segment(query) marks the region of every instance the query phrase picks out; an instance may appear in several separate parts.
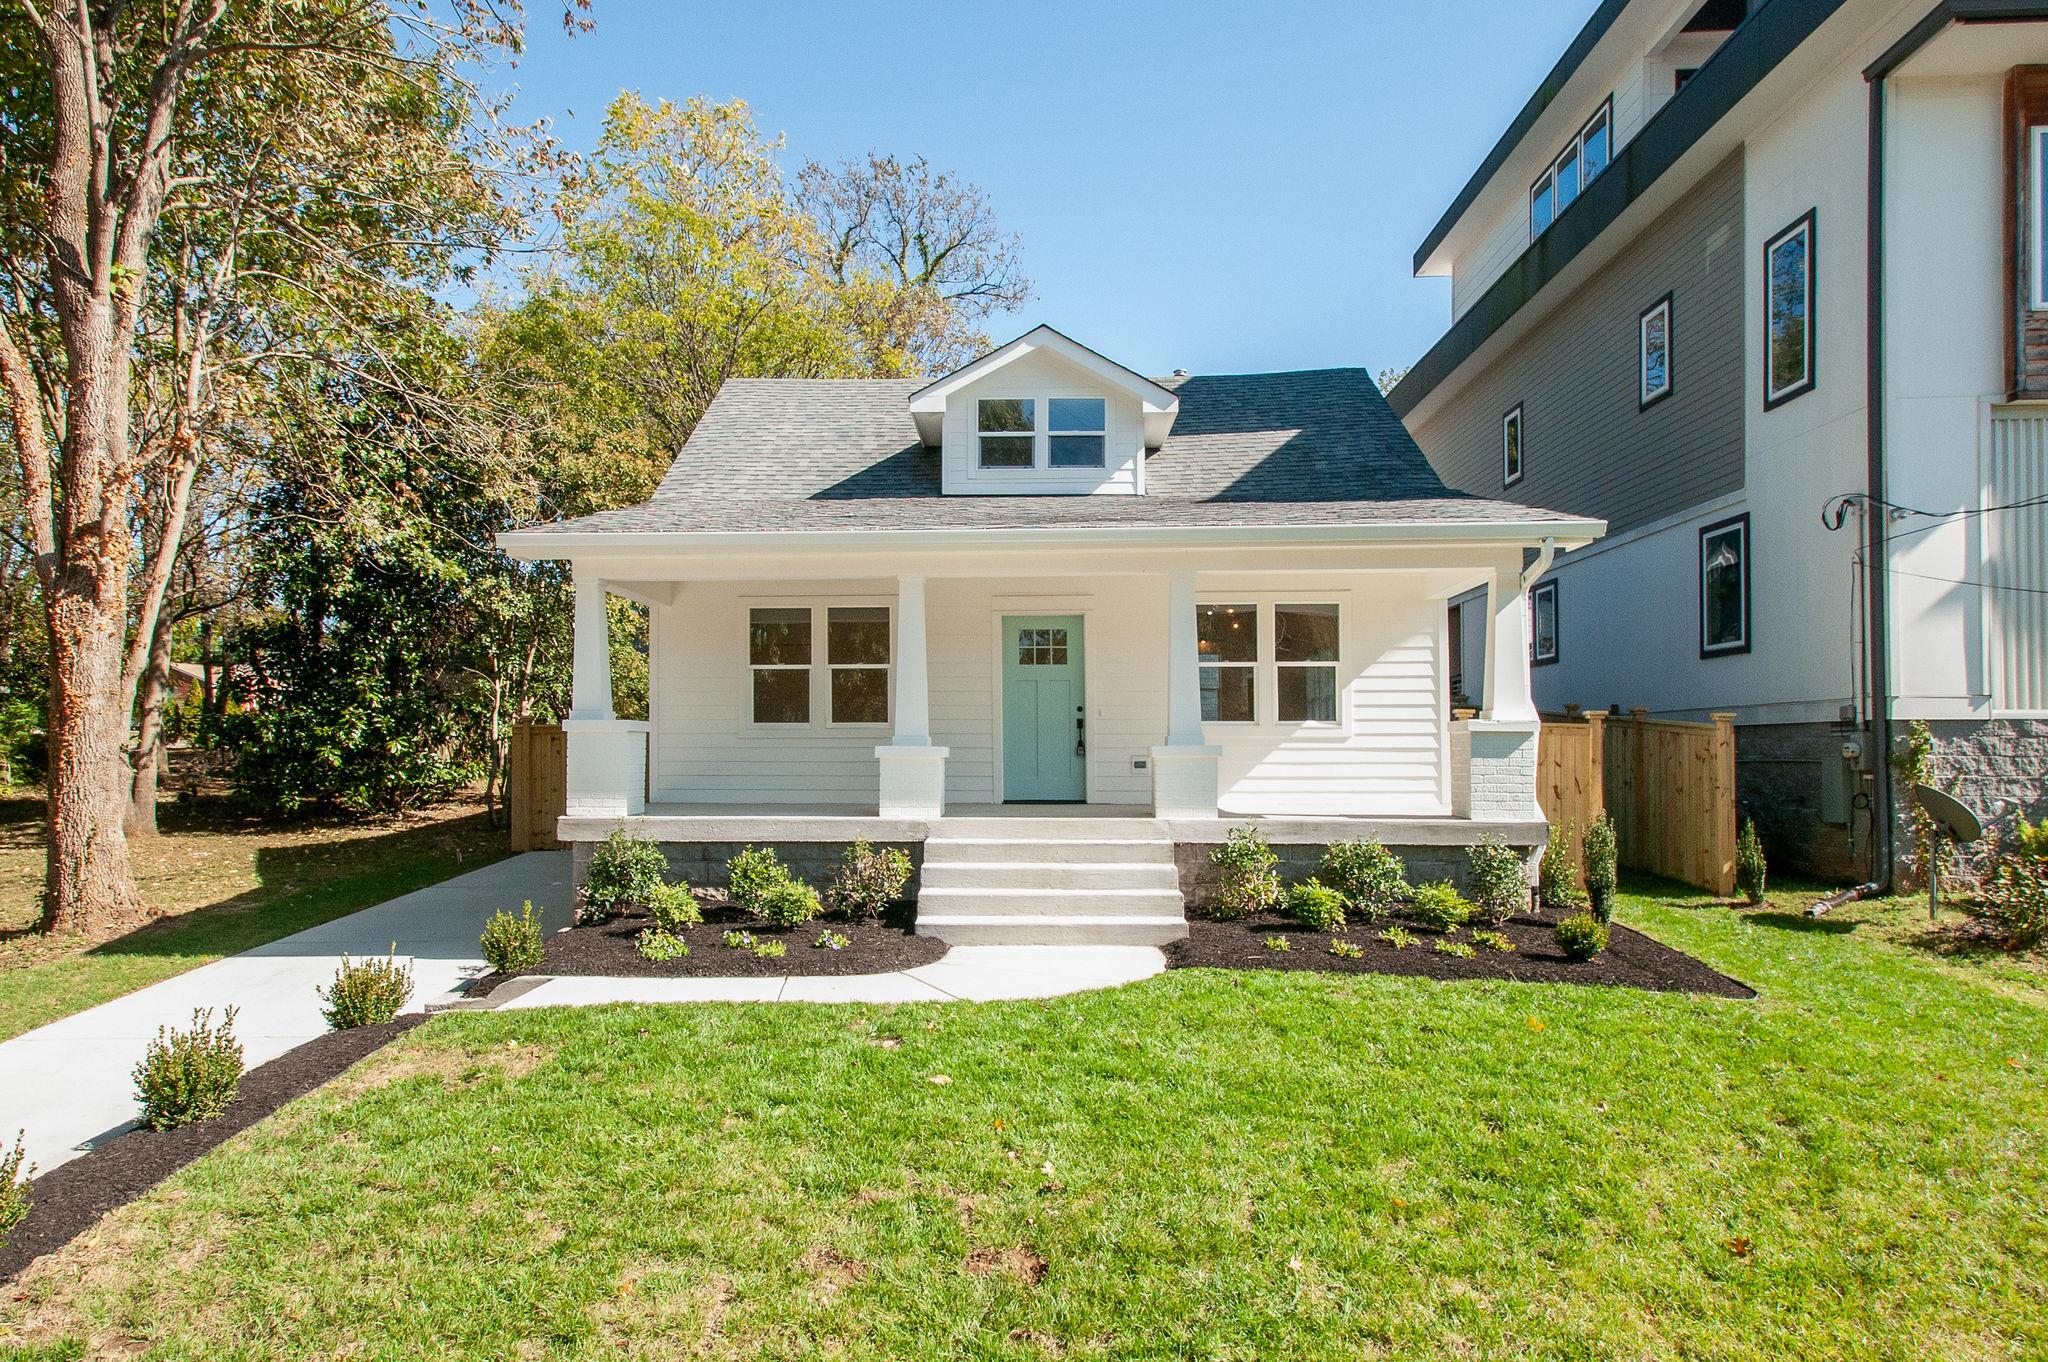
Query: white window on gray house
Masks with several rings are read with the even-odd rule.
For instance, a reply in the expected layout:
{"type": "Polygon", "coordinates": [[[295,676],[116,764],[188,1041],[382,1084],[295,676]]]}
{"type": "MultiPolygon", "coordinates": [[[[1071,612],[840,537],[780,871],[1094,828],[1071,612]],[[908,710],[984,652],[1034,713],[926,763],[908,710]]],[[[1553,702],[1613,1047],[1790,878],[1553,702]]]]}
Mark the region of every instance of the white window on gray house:
{"type": "Polygon", "coordinates": [[[1036,421],[1035,400],[1027,398],[1001,398],[978,400],[978,464],[983,469],[1030,469],[1034,463],[1036,421]]]}
{"type": "Polygon", "coordinates": [[[1639,322],[1639,409],[1646,409],[1672,394],[1672,295],[1668,293],[1642,313],[1639,322]]]}
{"type": "Polygon", "coordinates": [[[1540,583],[1531,590],[1531,665],[1547,665],[1559,661],[1560,627],[1558,583],[1553,580],[1540,583]]]}
{"type": "Polygon", "coordinates": [[[1337,720],[1337,668],[1340,634],[1339,608],[1335,604],[1275,605],[1275,631],[1276,691],[1279,722],[1334,724],[1337,720]]]}
{"type": "Polygon", "coordinates": [[[752,608],[749,619],[749,656],[752,684],[752,721],[757,724],[807,724],[810,720],[810,676],[812,656],[811,613],[807,607],[790,608],[752,608]]]}
{"type": "Polygon", "coordinates": [[[1531,241],[1540,237],[1552,223],[1610,163],[1612,154],[1612,99],[1610,95],[1531,188],[1530,209],[1531,241]]]}
{"type": "Polygon", "coordinates": [[[2048,197],[2048,126],[2035,126],[2028,129],[2029,208],[2031,216],[2030,309],[2037,311],[2048,310],[2048,208],[2044,208],[2044,197],[2048,197]]]}
{"type": "Polygon", "coordinates": [[[888,720],[888,691],[890,652],[890,621],[887,607],[834,607],[827,609],[827,654],[831,718],[833,724],[886,724],[888,720]]]}
{"type": "Polygon", "coordinates": [[[1700,534],[1701,657],[1749,652],[1751,644],[1750,565],[1748,559],[1749,516],[1745,514],[1703,528],[1700,534]]]}
{"type": "Polygon", "coordinates": [[[1524,418],[1522,405],[1518,404],[1502,418],[1502,449],[1503,487],[1510,486],[1522,479],[1524,464],[1524,418]]]}
{"type": "Polygon", "coordinates": [[[1768,241],[1764,253],[1764,290],[1766,310],[1765,403],[1766,410],[1802,395],[1815,387],[1815,282],[1816,214],[1811,211],[1768,241]]]}
{"type": "Polygon", "coordinates": [[[1049,466],[1055,468],[1102,468],[1105,463],[1106,431],[1106,401],[1100,398],[1056,398],[1048,398],[1049,466]]]}
{"type": "Polygon", "coordinates": [[[1256,666],[1258,658],[1258,610],[1254,604],[1200,604],[1197,608],[1197,621],[1202,717],[1205,722],[1251,723],[1256,721],[1256,666]]]}

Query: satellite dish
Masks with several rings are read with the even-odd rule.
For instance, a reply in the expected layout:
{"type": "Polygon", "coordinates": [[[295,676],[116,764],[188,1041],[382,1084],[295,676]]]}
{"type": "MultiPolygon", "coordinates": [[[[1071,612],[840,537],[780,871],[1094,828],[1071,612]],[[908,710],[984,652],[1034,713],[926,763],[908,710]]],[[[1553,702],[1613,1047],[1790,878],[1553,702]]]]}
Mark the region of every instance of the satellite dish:
{"type": "Polygon", "coordinates": [[[1978,815],[1948,793],[1926,784],[1915,784],[1914,795],[1921,808],[1938,824],[1944,837],[1957,844],[1971,844],[1983,835],[1983,824],[1978,815]]]}

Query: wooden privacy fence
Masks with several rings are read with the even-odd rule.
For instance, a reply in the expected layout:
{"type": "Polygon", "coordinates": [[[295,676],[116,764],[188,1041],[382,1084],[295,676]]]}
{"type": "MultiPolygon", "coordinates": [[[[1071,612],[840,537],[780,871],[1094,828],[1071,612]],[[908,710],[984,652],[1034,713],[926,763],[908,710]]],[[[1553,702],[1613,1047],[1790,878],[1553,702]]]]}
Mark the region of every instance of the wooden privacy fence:
{"type": "Polygon", "coordinates": [[[559,849],[563,845],[555,839],[557,820],[565,814],[567,773],[566,746],[563,730],[556,724],[522,724],[512,727],[508,754],[506,796],[510,825],[510,845],[512,852],[559,849]]]}
{"type": "Polygon", "coordinates": [[[1716,714],[1708,724],[1650,719],[1638,708],[1626,718],[1601,714],[1545,718],[1539,741],[1539,802],[1548,820],[1570,819],[1580,832],[1604,810],[1615,824],[1620,865],[1683,881],[1724,896],[1734,892],[1737,830],[1733,714],[1716,714]]]}

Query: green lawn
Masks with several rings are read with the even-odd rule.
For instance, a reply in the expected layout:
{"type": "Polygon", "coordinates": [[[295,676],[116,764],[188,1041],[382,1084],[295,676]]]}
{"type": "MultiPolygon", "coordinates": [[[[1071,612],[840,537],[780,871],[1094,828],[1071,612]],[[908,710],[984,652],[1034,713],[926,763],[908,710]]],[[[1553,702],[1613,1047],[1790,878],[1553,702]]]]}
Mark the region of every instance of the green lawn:
{"type": "Polygon", "coordinates": [[[103,943],[41,936],[27,930],[37,917],[43,870],[42,803],[31,798],[0,799],[0,1041],[187,970],[442,880],[507,854],[504,831],[489,828],[475,802],[457,802],[399,819],[283,822],[242,817],[219,798],[163,806],[164,834],[130,843],[137,881],[146,901],[165,917],[103,943]]]}
{"type": "Polygon", "coordinates": [[[1752,1003],[1590,988],[1197,971],[1044,1004],[631,1008],[447,1016],[206,1159],[34,1270],[0,1304],[0,1335],[41,1356],[456,1358],[2021,1358],[2048,1350],[2048,1010],[2039,970],[1936,957],[1912,943],[1909,906],[1864,906],[1817,926],[1787,911],[1743,915],[1676,895],[1625,900],[1622,917],[1760,988],[1752,1003]]]}

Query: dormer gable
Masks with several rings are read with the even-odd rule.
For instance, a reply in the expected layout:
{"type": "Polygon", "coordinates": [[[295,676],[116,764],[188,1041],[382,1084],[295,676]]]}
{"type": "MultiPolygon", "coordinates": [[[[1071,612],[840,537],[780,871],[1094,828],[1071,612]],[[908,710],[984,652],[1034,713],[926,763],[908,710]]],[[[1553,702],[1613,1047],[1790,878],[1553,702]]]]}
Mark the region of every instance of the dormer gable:
{"type": "Polygon", "coordinates": [[[1113,361],[1043,324],[913,393],[907,401],[922,443],[939,449],[943,491],[950,495],[1038,495],[1137,494],[1144,492],[1144,453],[1165,443],[1180,404],[1175,392],[1113,361]]]}

